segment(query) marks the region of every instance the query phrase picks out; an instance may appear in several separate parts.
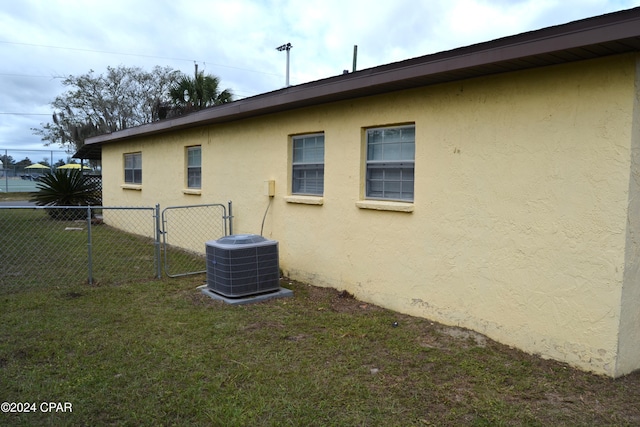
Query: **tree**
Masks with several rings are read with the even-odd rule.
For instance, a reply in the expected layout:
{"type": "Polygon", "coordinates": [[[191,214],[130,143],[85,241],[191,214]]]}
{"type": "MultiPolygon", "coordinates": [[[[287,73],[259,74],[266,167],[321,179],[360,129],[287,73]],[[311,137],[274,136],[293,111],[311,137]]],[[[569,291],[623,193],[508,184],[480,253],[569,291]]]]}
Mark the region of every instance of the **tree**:
{"type": "Polygon", "coordinates": [[[0,160],[2,163],[4,168],[7,168],[15,164],[15,160],[10,156],[6,155],[2,155],[1,157],[0,155],[0,160]]]}
{"type": "Polygon", "coordinates": [[[76,151],[83,145],[86,138],[101,134],[113,132],[154,121],[159,119],[159,106],[163,103],[171,101],[168,95],[169,89],[183,76],[181,72],[170,68],[156,66],[151,72],[147,72],[138,67],[128,67],[120,66],[116,68],[108,67],[105,74],[96,75],[93,70],[86,74],[78,76],[69,76],[62,81],[63,85],[69,89],[51,103],[54,110],[51,123],[42,123],[40,128],[31,129],[35,134],[40,135],[46,145],[56,144],[70,151],[76,151]]]}
{"type": "Polygon", "coordinates": [[[172,86],[169,93],[174,105],[177,114],[184,113],[226,103],[233,101],[233,95],[230,89],[220,90],[220,83],[219,78],[211,75],[206,75],[202,72],[196,73],[194,77],[183,76],[176,82],[172,86]]]}
{"type": "Polygon", "coordinates": [[[33,163],[28,157],[24,157],[26,158],[16,163],[15,164],[16,167],[20,168],[24,168],[33,164],[33,163]]]}

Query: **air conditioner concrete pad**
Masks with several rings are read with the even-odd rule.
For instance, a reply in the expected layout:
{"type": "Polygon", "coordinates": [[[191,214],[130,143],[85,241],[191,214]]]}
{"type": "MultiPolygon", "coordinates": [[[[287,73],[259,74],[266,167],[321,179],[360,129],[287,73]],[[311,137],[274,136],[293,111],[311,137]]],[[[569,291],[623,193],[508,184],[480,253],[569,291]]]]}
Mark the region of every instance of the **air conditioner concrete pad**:
{"type": "Polygon", "coordinates": [[[236,298],[229,298],[216,293],[210,290],[206,285],[198,286],[202,293],[216,300],[222,301],[228,304],[237,305],[255,303],[275,298],[285,298],[293,296],[293,291],[282,287],[277,291],[256,295],[254,295],[236,298]]]}

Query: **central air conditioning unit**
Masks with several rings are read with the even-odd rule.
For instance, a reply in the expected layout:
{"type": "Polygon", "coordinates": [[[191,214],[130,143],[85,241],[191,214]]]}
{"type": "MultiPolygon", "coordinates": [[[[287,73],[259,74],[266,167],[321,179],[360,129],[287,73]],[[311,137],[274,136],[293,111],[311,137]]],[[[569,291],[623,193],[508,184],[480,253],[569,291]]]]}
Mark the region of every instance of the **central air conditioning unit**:
{"type": "Polygon", "coordinates": [[[278,241],[269,240],[259,235],[245,234],[238,234],[224,237],[214,241],[206,241],[206,260],[207,288],[212,291],[225,297],[233,298],[242,297],[280,290],[279,275],[278,241]]]}

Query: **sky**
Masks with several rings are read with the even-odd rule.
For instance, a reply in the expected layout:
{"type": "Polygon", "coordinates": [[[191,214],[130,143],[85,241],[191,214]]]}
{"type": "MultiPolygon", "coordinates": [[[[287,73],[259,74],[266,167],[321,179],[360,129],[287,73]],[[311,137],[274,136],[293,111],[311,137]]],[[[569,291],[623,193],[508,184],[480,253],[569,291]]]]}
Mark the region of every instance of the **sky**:
{"type": "MultiPolygon", "coordinates": [[[[297,85],[341,74],[353,66],[354,48],[357,44],[357,70],[364,69],[639,6],[640,0],[274,0],[94,0],[22,0],[0,2],[0,156],[7,149],[16,162],[24,157],[25,150],[58,150],[58,146],[46,146],[32,130],[51,120],[53,99],[66,91],[61,82],[65,76],[85,74],[92,70],[101,75],[108,66],[137,66],[149,71],[158,64],[192,74],[197,63],[198,70],[220,77],[222,88],[229,88],[240,99],[284,88],[286,81],[286,53],[275,48],[290,42],[290,85],[297,85]]],[[[48,156],[32,153],[28,156],[34,161],[48,156]]]]}

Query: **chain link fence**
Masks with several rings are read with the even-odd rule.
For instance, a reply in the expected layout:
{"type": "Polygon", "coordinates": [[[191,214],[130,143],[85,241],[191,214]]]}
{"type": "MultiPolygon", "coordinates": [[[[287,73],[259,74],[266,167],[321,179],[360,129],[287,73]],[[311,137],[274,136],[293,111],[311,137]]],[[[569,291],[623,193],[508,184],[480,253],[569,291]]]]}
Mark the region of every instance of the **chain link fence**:
{"type": "Polygon", "coordinates": [[[45,281],[74,282],[96,284],[118,284],[128,281],[161,278],[163,251],[167,275],[174,276],[204,272],[205,241],[225,236],[231,229],[230,220],[223,205],[206,205],[165,209],[162,220],[160,214],[160,207],[28,207],[0,206],[0,286],[21,288],[39,286],[45,281]]]}
{"type": "Polygon", "coordinates": [[[64,282],[88,282],[94,284],[115,284],[130,280],[150,279],[158,276],[157,260],[158,244],[153,235],[155,227],[155,210],[151,208],[128,208],[124,210],[109,209],[109,215],[136,232],[124,231],[113,226],[103,220],[102,213],[108,209],[89,209],[84,207],[45,208],[39,207],[0,207],[0,286],[30,287],[52,279],[64,282]]]}
{"type": "MultiPolygon", "coordinates": [[[[77,161],[71,158],[71,153],[61,150],[38,150],[8,149],[0,148],[0,192],[4,193],[25,192],[35,192],[37,183],[43,176],[52,172],[57,168],[77,161]]],[[[97,176],[99,180],[100,172],[100,167],[99,162],[86,162],[83,168],[83,172],[87,175],[97,176]]]]}

